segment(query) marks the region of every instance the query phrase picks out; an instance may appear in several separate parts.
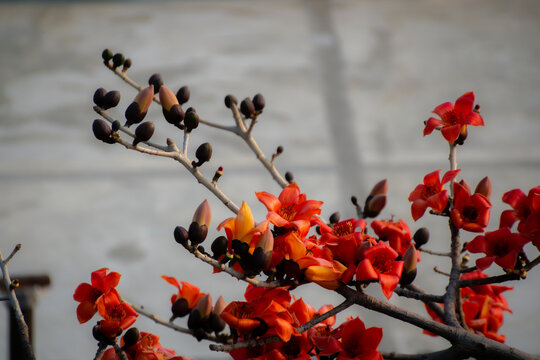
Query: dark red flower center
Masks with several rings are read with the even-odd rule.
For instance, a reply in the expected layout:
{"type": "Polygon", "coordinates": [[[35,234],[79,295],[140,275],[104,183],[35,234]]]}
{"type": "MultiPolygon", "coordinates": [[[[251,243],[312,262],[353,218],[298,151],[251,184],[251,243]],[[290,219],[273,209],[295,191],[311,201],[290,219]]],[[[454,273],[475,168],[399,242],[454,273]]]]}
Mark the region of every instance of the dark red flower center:
{"type": "Polygon", "coordinates": [[[372,260],[372,265],[376,270],[378,272],[383,274],[390,273],[392,270],[394,266],[394,261],[388,257],[380,256],[372,260]]]}
{"type": "Polygon", "coordinates": [[[504,241],[500,241],[491,244],[493,254],[500,257],[506,256],[510,251],[510,247],[508,242],[503,240],[504,241]]]}
{"type": "Polygon", "coordinates": [[[333,234],[339,237],[351,234],[354,232],[354,225],[352,221],[344,221],[335,224],[332,232],[333,234]]]}
{"type": "Polygon", "coordinates": [[[475,207],[471,206],[465,206],[462,212],[464,218],[469,222],[473,222],[477,219],[478,215],[478,212],[475,207]]]}
{"type": "Polygon", "coordinates": [[[119,321],[123,320],[126,316],[126,312],[124,308],[120,305],[122,304],[116,304],[118,305],[113,305],[108,308],[108,313],[107,311],[108,316],[108,320],[112,320],[119,321]]]}
{"type": "Polygon", "coordinates": [[[286,206],[282,206],[279,211],[279,215],[286,220],[289,221],[293,220],[297,212],[297,210],[295,206],[293,205],[288,205],[286,206]]]}
{"type": "Polygon", "coordinates": [[[450,126],[458,124],[460,124],[461,116],[461,115],[452,110],[444,114],[444,116],[442,118],[443,122],[445,126],[450,126]]]}

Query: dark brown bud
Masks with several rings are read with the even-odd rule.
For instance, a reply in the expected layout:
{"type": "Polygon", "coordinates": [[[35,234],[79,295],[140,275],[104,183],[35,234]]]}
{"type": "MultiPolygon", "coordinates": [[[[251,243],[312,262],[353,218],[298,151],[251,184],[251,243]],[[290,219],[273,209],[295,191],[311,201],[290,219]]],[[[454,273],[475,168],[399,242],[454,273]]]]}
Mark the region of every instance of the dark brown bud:
{"type": "Polygon", "coordinates": [[[92,334],[95,340],[99,341],[100,342],[105,342],[109,343],[111,339],[107,338],[102,332],[99,323],[92,328],[92,334]]]}
{"type": "Polygon", "coordinates": [[[117,53],[112,57],[113,67],[116,68],[123,65],[125,60],[124,55],[121,53],[117,53]]]}
{"type": "Polygon", "coordinates": [[[210,328],[217,334],[224,330],[226,325],[226,322],[218,315],[212,312],[210,316],[210,328]]]}
{"type": "Polygon", "coordinates": [[[93,100],[96,105],[101,108],[104,108],[105,104],[105,97],[107,93],[107,91],[103,88],[98,88],[95,92],[93,96],[93,100]]]}
{"type": "Polygon", "coordinates": [[[116,132],[120,129],[121,125],[120,121],[118,120],[114,120],[111,125],[112,129],[112,131],[116,132]]]}
{"type": "Polygon", "coordinates": [[[285,174],[285,178],[288,183],[291,184],[294,182],[294,177],[292,173],[288,171],[285,174]]]}
{"type": "Polygon", "coordinates": [[[227,238],[223,236],[218,236],[213,242],[211,246],[211,249],[213,253],[213,257],[216,259],[225,254],[227,250],[228,246],[228,242],[227,238]]]}
{"type": "Polygon", "coordinates": [[[212,148],[210,144],[211,143],[206,142],[206,143],[201,144],[197,149],[195,154],[198,160],[198,162],[192,162],[192,166],[197,167],[201,166],[203,163],[209,161],[212,155],[212,148]]]}
{"type": "Polygon", "coordinates": [[[189,101],[190,95],[190,91],[188,87],[187,86],[183,86],[177,91],[176,96],[177,99],[180,104],[183,104],[189,101]]]}
{"type": "Polygon", "coordinates": [[[253,118],[255,115],[255,107],[251,99],[246,97],[241,103],[240,106],[240,110],[243,115],[247,118],[253,118]]]}
{"type": "Polygon", "coordinates": [[[364,207],[364,218],[369,218],[369,217],[373,218],[379,215],[379,214],[386,205],[386,195],[382,194],[377,195],[373,196],[369,195],[364,207]]]}
{"type": "Polygon", "coordinates": [[[264,109],[265,105],[266,104],[265,99],[262,94],[258,93],[253,97],[252,101],[256,111],[260,112],[264,109]]]}
{"type": "Polygon", "coordinates": [[[158,93],[160,88],[163,84],[163,80],[161,75],[158,73],[153,73],[148,80],[148,84],[154,86],[154,94],[158,93]]]}
{"type": "Polygon", "coordinates": [[[202,321],[200,312],[195,308],[196,309],[191,310],[190,314],[189,315],[188,322],[187,324],[189,329],[194,330],[199,329],[202,325],[202,321]]]}
{"type": "Polygon", "coordinates": [[[276,150],[276,154],[279,155],[283,152],[284,149],[283,146],[279,145],[281,146],[278,146],[276,150]]]}
{"type": "Polygon", "coordinates": [[[351,195],[351,202],[354,206],[358,206],[358,201],[357,197],[353,195],[352,197],[351,195]]]}
{"type": "Polygon", "coordinates": [[[184,119],[185,115],[181,105],[177,104],[174,104],[168,111],[164,108],[162,108],[163,114],[168,123],[172,124],[176,126],[179,126],[184,119]]]}
{"type": "Polygon", "coordinates": [[[104,49],[102,53],[102,57],[105,62],[108,62],[113,56],[113,54],[111,50],[107,48],[108,49],[104,49]]]}
{"type": "Polygon", "coordinates": [[[186,111],[184,119],[184,124],[187,132],[191,132],[194,129],[198,127],[199,123],[199,117],[195,110],[192,108],[190,108],[186,111]]]}
{"type": "Polygon", "coordinates": [[[414,280],[416,276],[417,272],[417,252],[413,244],[411,244],[404,254],[403,259],[403,268],[401,277],[399,283],[403,286],[411,284],[414,280]]]}
{"type": "Polygon", "coordinates": [[[122,70],[122,72],[126,72],[131,66],[132,65],[132,61],[129,57],[128,59],[125,59],[122,70]]]}
{"type": "Polygon", "coordinates": [[[489,200],[491,194],[492,188],[492,184],[488,176],[486,176],[478,183],[475,189],[475,192],[484,196],[489,200]]]}
{"type": "Polygon", "coordinates": [[[101,119],[95,119],[92,125],[92,128],[94,135],[97,139],[110,144],[114,143],[114,140],[111,138],[112,130],[108,123],[105,121],[101,119]]]}
{"type": "Polygon", "coordinates": [[[176,242],[184,246],[186,246],[189,237],[188,232],[185,228],[181,226],[177,226],[174,230],[174,237],[176,242]]]}
{"type": "Polygon", "coordinates": [[[229,94],[225,96],[224,101],[225,105],[227,108],[231,108],[233,104],[236,105],[238,104],[238,100],[237,99],[234,95],[229,94]]]}
{"type": "Polygon", "coordinates": [[[478,104],[477,103],[474,107],[473,111],[477,113],[481,113],[481,106],[478,104]]]}
{"type": "Polygon", "coordinates": [[[416,248],[419,249],[419,248],[427,243],[429,239],[429,231],[427,228],[423,227],[417,230],[413,236],[415,243],[416,248]]]}
{"type": "Polygon", "coordinates": [[[130,347],[134,345],[138,342],[140,335],[138,328],[134,327],[132,327],[126,331],[122,338],[124,342],[123,348],[125,349],[130,347]]]}
{"type": "Polygon", "coordinates": [[[136,102],[132,102],[127,108],[125,112],[126,124],[125,122],[124,126],[128,127],[132,125],[132,124],[136,124],[140,123],[143,119],[145,115],[142,114],[141,111],[139,104],[136,102]]]}
{"type": "Polygon", "coordinates": [[[208,226],[204,224],[202,225],[201,225],[196,222],[192,222],[189,228],[188,232],[189,240],[190,240],[192,245],[196,245],[201,243],[206,239],[208,232],[208,226]]]}
{"type": "Polygon", "coordinates": [[[174,318],[175,317],[183,317],[189,314],[191,310],[188,303],[186,299],[182,298],[179,298],[172,304],[171,309],[174,318]]]}
{"type": "Polygon", "coordinates": [[[155,127],[153,122],[149,121],[150,122],[145,122],[141,124],[136,128],[135,133],[135,138],[133,141],[133,146],[137,145],[137,143],[142,142],[149,141],[152,136],[154,132],[155,127]]]}
{"type": "Polygon", "coordinates": [[[335,223],[339,222],[340,218],[340,214],[339,212],[335,212],[329,216],[329,221],[331,224],[335,224],[335,223]]]}
{"type": "Polygon", "coordinates": [[[120,92],[115,90],[107,92],[104,98],[104,107],[103,107],[105,110],[117,106],[120,100],[120,92]]]}

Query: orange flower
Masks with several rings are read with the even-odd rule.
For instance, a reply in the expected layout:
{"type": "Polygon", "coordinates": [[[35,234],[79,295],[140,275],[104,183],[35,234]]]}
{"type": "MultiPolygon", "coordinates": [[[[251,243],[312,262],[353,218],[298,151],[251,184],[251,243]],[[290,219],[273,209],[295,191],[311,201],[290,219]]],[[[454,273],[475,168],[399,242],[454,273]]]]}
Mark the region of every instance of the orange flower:
{"type": "Polygon", "coordinates": [[[183,281],[179,282],[176,278],[163,275],[162,276],[163,279],[170,284],[178,288],[178,294],[173,294],[171,297],[171,303],[173,303],[179,299],[186,299],[187,303],[189,309],[193,309],[198,303],[206,294],[200,292],[198,287],[195,286],[188,282],[183,281]]]}
{"type": "Polygon", "coordinates": [[[403,257],[406,251],[409,247],[411,243],[411,237],[410,230],[406,222],[400,219],[396,222],[389,220],[376,220],[372,221],[371,226],[380,239],[388,240],[391,247],[402,257],[403,257]]]}
{"type": "Polygon", "coordinates": [[[96,302],[98,313],[105,319],[99,322],[100,331],[105,337],[112,338],[118,335],[121,330],[125,330],[133,324],[138,316],[137,312],[126,303],[121,301],[118,294],[115,290],[111,290],[101,296],[96,302]]]}
{"type": "Polygon", "coordinates": [[[257,244],[260,235],[265,232],[268,226],[268,222],[265,221],[255,226],[255,222],[250,208],[244,200],[236,217],[229,218],[220,223],[217,229],[220,230],[224,227],[227,238],[229,241],[228,250],[231,251],[231,244],[232,240],[236,239],[248,244],[252,253],[257,244]]]}

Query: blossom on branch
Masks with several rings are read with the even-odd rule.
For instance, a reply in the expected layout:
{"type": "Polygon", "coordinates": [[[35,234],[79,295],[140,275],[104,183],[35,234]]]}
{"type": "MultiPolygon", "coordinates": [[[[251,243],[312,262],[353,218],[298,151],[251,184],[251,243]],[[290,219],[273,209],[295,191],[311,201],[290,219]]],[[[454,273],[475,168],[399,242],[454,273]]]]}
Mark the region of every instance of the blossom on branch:
{"type": "Polygon", "coordinates": [[[456,228],[472,232],[483,232],[485,227],[488,225],[490,212],[491,204],[487,198],[479,193],[475,193],[471,195],[469,190],[464,186],[456,182],[454,184],[454,202],[453,207],[450,213],[452,221],[456,228]]]}
{"type": "Polygon", "coordinates": [[[443,176],[441,180],[439,180],[439,174],[441,170],[439,169],[424,176],[423,184],[419,184],[410,194],[408,200],[413,202],[411,206],[411,212],[412,216],[415,221],[422,217],[428,207],[432,208],[436,212],[440,214],[444,211],[448,203],[448,192],[444,189],[443,185],[454,179],[459,172],[459,169],[447,171],[443,176]]]}

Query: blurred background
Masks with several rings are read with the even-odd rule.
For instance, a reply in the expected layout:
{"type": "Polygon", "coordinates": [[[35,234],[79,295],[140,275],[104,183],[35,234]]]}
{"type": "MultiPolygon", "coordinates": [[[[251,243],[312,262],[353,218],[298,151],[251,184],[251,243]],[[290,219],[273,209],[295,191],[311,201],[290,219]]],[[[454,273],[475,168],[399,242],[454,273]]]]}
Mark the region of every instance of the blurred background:
{"type": "MultiPolygon", "coordinates": [[[[118,290],[127,299],[167,319],[170,314],[170,296],[176,290],[159,277],[164,274],[197,284],[202,290],[230,301],[243,299],[244,284],[209,269],[175,243],[172,235],[175,225],[188,226],[196,206],[207,197],[214,213],[211,239],[219,235],[214,226],[232,214],[174,161],[152,157],[100,142],[92,136],[92,96],[97,87],[122,91],[121,103],[109,113],[119,119],[137,93],[102,65],[101,52],[105,47],[133,59],[128,75],[144,86],[151,74],[159,72],[173,92],[185,84],[191,88],[190,104],[203,118],[226,125],[233,121],[222,100],[230,92],[240,99],[261,92],[268,103],[253,132],[263,151],[270,156],[280,144],[286,151],[275,161],[280,172],[292,171],[302,191],[311,199],[324,200],[323,218],[339,210],[343,219],[354,216],[350,195],[364,199],[375,182],[389,179],[389,202],[380,217],[406,220],[413,232],[422,225],[432,227],[431,250],[448,251],[449,233],[445,219],[427,216],[414,223],[407,196],[429,171],[448,168],[448,145],[439,133],[422,138],[423,123],[435,106],[474,90],[487,126],[470,129],[467,143],[457,151],[461,176],[473,186],[486,175],[493,181],[492,216],[488,230],[497,229],[503,192],[518,187],[526,192],[540,181],[540,2],[492,0],[330,1],[212,1],[143,2],[19,1],[0,2],[0,249],[6,257],[18,242],[23,248],[9,264],[12,275],[50,275],[51,286],[39,293],[34,309],[34,345],[38,359],[93,358],[97,347],[91,335],[92,322],[78,325],[72,293],[79,283],[90,281],[90,272],[104,266],[123,274],[118,290]]],[[[218,165],[225,167],[219,186],[238,204],[247,200],[259,222],[265,218],[265,207],[255,199],[254,192],[264,190],[278,195],[280,190],[239,137],[201,126],[191,136],[189,153],[192,158],[197,145],[211,141],[215,156],[201,169],[210,179],[218,165]]],[[[534,268],[525,281],[514,282],[515,291],[505,293],[514,314],[505,314],[505,323],[500,332],[507,335],[508,344],[540,355],[537,333],[540,274],[534,268]]],[[[380,350],[407,353],[443,349],[448,343],[385,316],[355,307],[340,317],[360,315],[368,327],[381,326],[385,331],[380,350]]],[[[223,359],[225,355],[208,351],[208,342],[199,343],[139,316],[138,328],[160,335],[162,344],[185,356],[201,359],[223,359]]],[[[449,270],[448,260],[423,255],[417,285],[441,295],[447,278],[432,271],[434,265],[449,270]]],[[[304,286],[293,293],[317,308],[324,303],[338,304],[342,299],[316,286],[304,286]]],[[[154,104],[146,117],[159,125],[152,141],[163,143],[168,136],[181,143],[182,135],[163,120],[160,109],[154,104]]],[[[423,306],[394,295],[390,302],[424,314],[423,306]]],[[[4,305],[0,311],[0,339],[8,339],[8,315],[4,305]]],[[[7,341],[0,341],[0,358],[8,357],[7,341]]],[[[367,293],[381,297],[378,286],[370,286],[367,293]]],[[[538,256],[536,248],[526,247],[530,258],[538,256]]],[[[462,233],[463,242],[473,238],[472,234],[462,233]]]]}

